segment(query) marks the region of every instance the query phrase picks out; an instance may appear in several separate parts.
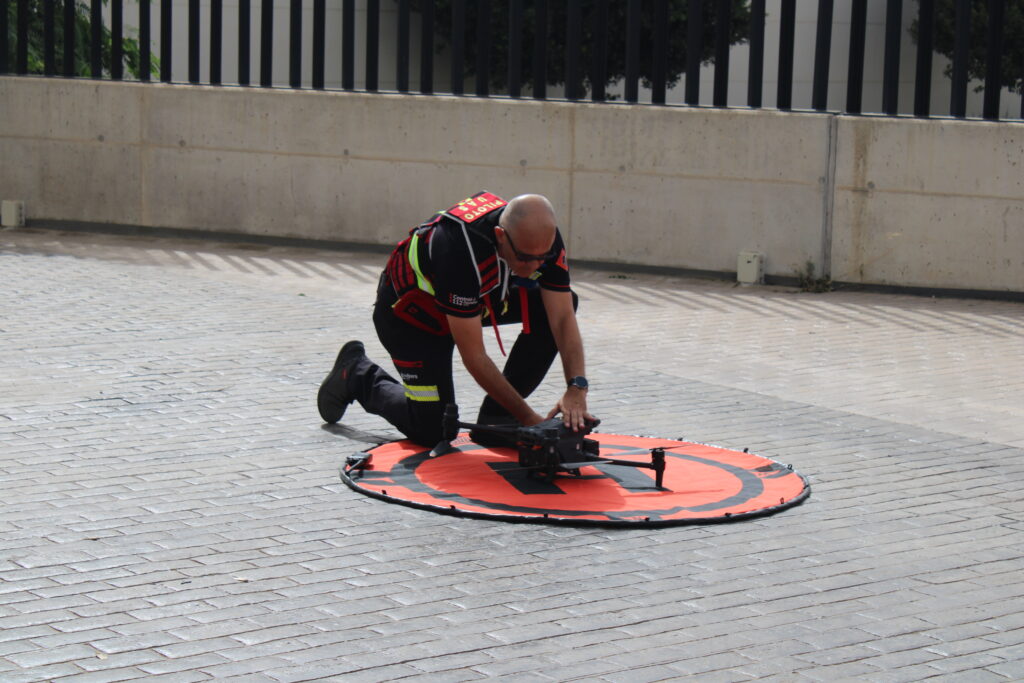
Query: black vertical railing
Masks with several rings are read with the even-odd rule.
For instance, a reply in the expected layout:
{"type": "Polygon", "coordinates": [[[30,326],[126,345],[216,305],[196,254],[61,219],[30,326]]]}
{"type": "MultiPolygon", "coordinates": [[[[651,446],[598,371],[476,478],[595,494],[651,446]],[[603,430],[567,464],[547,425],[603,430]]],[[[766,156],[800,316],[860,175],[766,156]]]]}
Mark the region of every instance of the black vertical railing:
{"type": "MultiPolygon", "coordinates": [[[[90,4],[90,73],[92,78],[97,79],[102,77],[103,73],[102,50],[103,23],[102,12],[102,0],[92,0],[90,4]]],[[[27,71],[27,65],[23,68],[21,62],[22,58],[19,50],[19,70],[22,74],[27,71]]],[[[27,1],[25,1],[25,15],[27,27],[27,1]]],[[[27,49],[27,30],[24,43],[27,49]]],[[[19,16],[19,25],[21,20],[19,16]]]]}
{"type": "Polygon", "coordinates": [[[887,0],[885,32],[885,44],[883,76],[882,109],[887,115],[896,115],[898,111],[898,95],[902,25],[902,10],[903,0],[887,0]]]}
{"type": "Polygon", "coordinates": [[[222,81],[222,53],[223,31],[223,0],[210,0],[210,28],[209,57],[209,83],[215,85],[220,85],[222,81]]]}
{"type": "Polygon", "coordinates": [[[701,58],[703,47],[703,0],[688,0],[686,20],[687,20],[687,41],[684,102],[689,105],[699,105],[700,75],[701,58]]]}
{"type": "Polygon", "coordinates": [[[172,0],[160,0],[160,78],[162,82],[170,82],[172,78],[172,21],[173,17],[172,6],[172,0]]]}
{"type": "Polygon", "coordinates": [[[827,108],[831,42],[833,18],[833,0],[819,0],[815,44],[815,54],[812,93],[812,108],[818,111],[825,111],[827,108]]]}
{"type": "MultiPolygon", "coordinates": [[[[17,50],[16,53],[16,72],[23,75],[28,73],[28,48],[29,4],[28,0],[17,0],[16,39],[17,50]]],[[[94,3],[99,0],[93,0],[94,3]]]]}
{"type": "Polygon", "coordinates": [[[930,111],[932,59],[932,55],[934,36],[934,0],[919,0],[918,27],[918,40],[915,73],[914,108],[914,115],[918,117],[928,117],[930,111]]]}
{"type": "Polygon", "coordinates": [[[239,0],[238,19],[239,30],[238,53],[238,84],[245,86],[251,84],[251,9],[250,0],[239,0]]]}
{"type": "Polygon", "coordinates": [[[151,71],[151,23],[150,0],[138,0],[139,4],[139,48],[140,52],[139,65],[140,79],[145,82],[150,81],[151,71]]]}
{"type": "Polygon", "coordinates": [[[1001,84],[1001,66],[1003,50],[1004,18],[1004,0],[988,0],[988,35],[986,55],[986,65],[984,89],[983,118],[995,121],[999,116],[999,111],[1001,84]]]}
{"type": "Polygon", "coordinates": [[[627,9],[627,20],[626,29],[627,33],[626,46],[625,81],[625,100],[631,103],[638,102],[639,58],[639,44],[641,39],[640,30],[641,13],[640,0],[628,0],[627,9]]]}
{"type": "MultiPolygon", "coordinates": [[[[123,34],[123,0],[111,0],[111,58],[110,62],[111,68],[111,78],[114,80],[123,80],[124,57],[123,34]]],[[[49,5],[53,4],[48,1],[43,4],[49,5]]]]}
{"type": "MultiPolygon", "coordinates": [[[[55,20],[55,3],[49,1],[44,3],[44,75],[53,77],[56,73],[55,20]]],[[[6,0],[0,1],[0,12],[4,13],[0,21],[0,74],[5,72],[7,36],[6,16],[7,8],[6,0]]]]}
{"type": "Polygon", "coordinates": [[[547,47],[548,23],[547,0],[535,0],[535,24],[534,47],[532,64],[533,94],[534,99],[546,99],[547,74],[547,47]]]}
{"type": "Polygon", "coordinates": [[[189,0],[188,19],[188,79],[190,83],[195,84],[199,83],[200,77],[200,5],[199,0],[189,0]]]}
{"type": "Polygon", "coordinates": [[[398,7],[397,41],[396,50],[396,89],[400,92],[404,93],[409,91],[410,27],[410,0],[399,0],[398,7]]]}
{"type": "Polygon", "coordinates": [[[749,53],[747,105],[753,108],[762,107],[763,93],[764,52],[765,28],[765,0],[752,0],[751,7],[751,31],[749,41],[749,53]]]}
{"type": "Polygon", "coordinates": [[[590,67],[591,99],[595,102],[603,102],[606,97],[607,66],[609,0],[596,0],[593,15],[592,38],[592,55],[590,67]]]}
{"type": "MultiPolygon", "coordinates": [[[[611,65],[618,71],[626,103],[638,103],[641,83],[649,87],[652,104],[667,104],[669,83],[685,74],[684,103],[699,106],[703,56],[711,54],[714,85],[711,101],[715,107],[729,107],[729,79],[734,13],[739,3],[724,0],[542,0],[449,0],[444,17],[436,16],[436,0],[388,0],[387,12],[379,0],[362,0],[366,18],[364,34],[356,37],[356,0],[341,0],[341,26],[328,33],[327,0],[312,0],[312,49],[304,54],[304,0],[260,0],[258,84],[274,87],[276,11],[289,8],[286,44],[278,48],[277,67],[292,88],[303,88],[303,60],[309,58],[312,89],[324,90],[328,41],[340,41],[341,88],[354,91],[356,65],[365,67],[362,89],[372,92],[380,89],[381,50],[395,49],[395,90],[410,93],[415,15],[420,16],[419,91],[433,94],[436,47],[443,42],[450,62],[451,93],[463,95],[467,79],[474,78],[476,97],[491,97],[493,84],[507,76],[507,96],[521,98],[524,84],[531,83],[534,99],[547,99],[549,75],[561,71],[566,101],[589,99],[604,103],[611,65]],[[685,36],[672,35],[673,17],[685,8],[685,36]],[[671,44],[685,41],[686,53],[675,59],[671,44]],[[507,57],[507,74],[494,75],[495,64],[507,57]],[[366,47],[357,62],[356,45],[366,47]],[[564,52],[551,49],[563,39],[564,52]],[[434,20],[451,23],[438,30],[434,20]]],[[[917,0],[913,98],[900,87],[904,0],[875,0],[874,9],[886,8],[882,47],[881,113],[900,115],[900,98],[912,100],[914,117],[932,116],[934,54],[952,19],[952,40],[939,51],[951,51],[949,113],[965,119],[970,79],[983,81],[982,117],[999,121],[1002,89],[1010,68],[1006,60],[1007,24],[1015,19],[1005,0],[917,0]],[[976,27],[973,45],[971,19],[988,23],[976,27]]],[[[0,0],[0,73],[62,75],[123,80],[126,66],[124,0],[41,1],[37,19],[34,0],[0,0]],[[104,28],[103,4],[109,4],[109,27],[104,28]]],[[[224,0],[210,0],[210,15],[201,14],[201,0],[187,0],[184,35],[174,35],[174,0],[159,0],[159,80],[171,83],[174,51],[186,49],[188,83],[203,83],[201,35],[209,21],[208,84],[223,83],[224,0]]],[[[795,51],[806,49],[808,37],[796,33],[796,0],[778,0],[777,109],[806,108],[807,102],[793,102],[795,51]]],[[[868,0],[851,0],[845,112],[859,115],[864,108],[868,0]]],[[[810,109],[828,110],[835,0],[818,0],[814,39],[810,109]]],[[[749,0],[749,33],[740,39],[750,45],[746,105],[755,109],[764,105],[766,0],[749,0]]],[[[251,0],[238,0],[238,84],[249,85],[251,78],[251,0]]],[[[151,54],[151,0],[139,0],[139,78],[148,81],[156,61],[151,54]]]]}
{"type": "Polygon", "coordinates": [[[421,0],[421,42],[420,65],[420,91],[425,94],[433,94],[434,41],[433,36],[433,27],[435,11],[434,0],[421,0]]]}
{"type": "Polygon", "coordinates": [[[507,75],[509,96],[513,98],[521,97],[522,86],[523,30],[524,13],[523,0],[511,0],[509,8],[508,24],[509,28],[508,71],[507,75]]]}
{"type": "Polygon", "coordinates": [[[290,31],[289,60],[289,85],[293,88],[301,88],[302,66],[302,0],[290,0],[290,14],[289,27],[290,31]]]}
{"type": "Polygon", "coordinates": [[[970,35],[971,4],[970,0],[955,0],[954,43],[954,52],[952,64],[952,79],[950,112],[953,117],[962,118],[966,116],[967,80],[967,66],[970,35]]]}
{"type": "Polygon", "coordinates": [[[652,95],[651,100],[653,104],[665,104],[667,95],[668,30],[669,18],[669,11],[668,0],[655,0],[654,8],[653,27],[652,95]]]}
{"type": "Polygon", "coordinates": [[[273,44],[274,22],[274,0],[262,0],[261,6],[260,29],[260,87],[273,87],[273,44]]]}
{"type": "Polygon", "coordinates": [[[778,64],[777,107],[783,111],[792,108],[793,65],[794,57],[795,25],[795,0],[782,0],[780,16],[780,42],[778,64]]]}
{"type": "Polygon", "coordinates": [[[326,48],[326,0],[314,0],[313,7],[313,23],[312,68],[312,88],[321,90],[325,88],[326,48]]]}
{"type": "Polygon", "coordinates": [[[380,13],[379,0],[367,0],[366,13],[366,43],[365,66],[365,90],[372,92],[377,91],[379,87],[379,48],[380,26],[380,13]]]}
{"type": "Polygon", "coordinates": [[[491,29],[491,0],[478,0],[478,23],[476,27],[476,85],[475,91],[478,97],[488,97],[490,93],[491,29]]]}
{"type": "Polygon", "coordinates": [[[10,48],[9,39],[9,2],[12,0],[0,0],[0,74],[5,74],[9,72],[10,68],[8,64],[8,56],[10,48]]]}
{"type": "MultiPolygon", "coordinates": [[[[573,101],[581,98],[580,54],[582,42],[582,0],[568,0],[565,49],[566,99],[573,101]]],[[[490,23],[485,21],[485,25],[490,23]]]]}
{"type": "Polygon", "coordinates": [[[720,2],[715,5],[716,9],[715,26],[715,54],[713,97],[713,105],[717,107],[727,107],[729,64],[732,4],[728,2],[720,2]]]}
{"type": "Polygon", "coordinates": [[[847,113],[859,114],[862,110],[863,80],[866,32],[867,0],[853,0],[851,11],[850,45],[849,50],[846,105],[847,113]]]}
{"type": "Polygon", "coordinates": [[[465,41],[465,26],[466,0],[452,0],[451,11],[451,30],[452,34],[451,47],[451,62],[450,67],[451,93],[455,95],[462,95],[464,91],[465,72],[464,67],[465,41]]]}

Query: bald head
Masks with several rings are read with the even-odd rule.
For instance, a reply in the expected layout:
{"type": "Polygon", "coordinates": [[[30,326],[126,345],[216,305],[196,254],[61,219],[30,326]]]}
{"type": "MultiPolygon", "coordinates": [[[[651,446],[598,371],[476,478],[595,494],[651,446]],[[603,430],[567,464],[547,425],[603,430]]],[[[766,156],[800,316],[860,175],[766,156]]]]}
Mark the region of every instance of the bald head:
{"type": "Polygon", "coordinates": [[[510,266],[515,274],[524,277],[529,277],[543,261],[552,248],[556,236],[557,224],[552,206],[545,197],[535,194],[527,194],[515,197],[507,205],[495,229],[495,235],[499,248],[499,254],[510,266]]]}
{"type": "Polygon", "coordinates": [[[501,218],[501,226],[512,235],[518,245],[522,242],[531,246],[519,247],[525,251],[536,250],[541,252],[549,248],[554,239],[557,223],[552,205],[547,198],[538,194],[524,194],[510,200],[501,218]]]}

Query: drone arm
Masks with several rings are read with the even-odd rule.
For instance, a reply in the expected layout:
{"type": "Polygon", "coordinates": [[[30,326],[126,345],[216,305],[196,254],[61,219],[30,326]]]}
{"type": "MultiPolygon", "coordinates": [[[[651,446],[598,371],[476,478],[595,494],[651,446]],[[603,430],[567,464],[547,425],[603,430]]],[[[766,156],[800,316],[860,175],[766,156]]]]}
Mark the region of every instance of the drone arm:
{"type": "Polygon", "coordinates": [[[459,428],[463,428],[482,431],[487,433],[501,435],[516,435],[521,427],[518,425],[494,425],[459,422],[457,424],[459,428]]]}

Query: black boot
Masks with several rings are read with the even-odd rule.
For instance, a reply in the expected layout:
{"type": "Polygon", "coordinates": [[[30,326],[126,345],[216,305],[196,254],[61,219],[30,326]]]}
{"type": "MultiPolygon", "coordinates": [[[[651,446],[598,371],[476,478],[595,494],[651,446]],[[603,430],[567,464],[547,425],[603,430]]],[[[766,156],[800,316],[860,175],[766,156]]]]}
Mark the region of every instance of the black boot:
{"type": "Polygon", "coordinates": [[[338,422],[354,399],[350,387],[349,376],[352,366],[365,355],[365,349],[362,342],[353,340],[346,343],[341,349],[332,370],[327,376],[321,385],[318,393],[317,402],[319,412],[324,421],[331,424],[338,422]]]}

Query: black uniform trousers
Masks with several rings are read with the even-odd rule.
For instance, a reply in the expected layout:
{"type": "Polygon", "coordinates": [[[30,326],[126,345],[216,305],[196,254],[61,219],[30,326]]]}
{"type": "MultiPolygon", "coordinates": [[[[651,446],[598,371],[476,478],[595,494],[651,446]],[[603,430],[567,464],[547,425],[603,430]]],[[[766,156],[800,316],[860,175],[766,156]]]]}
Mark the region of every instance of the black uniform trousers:
{"type": "MultiPolygon", "coordinates": [[[[368,358],[363,358],[354,366],[350,376],[352,395],[366,411],[383,417],[411,440],[431,448],[442,439],[442,419],[445,405],[456,402],[452,370],[454,341],[450,334],[436,335],[416,328],[397,318],[392,311],[395,295],[388,280],[383,276],[378,292],[373,318],[378,337],[389,353],[402,381],[397,380],[368,358]]],[[[558,352],[538,286],[525,290],[529,333],[520,333],[510,351],[502,373],[524,398],[530,395],[543,380],[558,352]]],[[[498,324],[522,323],[523,319],[522,295],[516,286],[510,292],[507,309],[496,314],[498,324]]],[[[511,419],[510,413],[488,396],[482,404],[478,422],[493,423],[511,419]]],[[[578,304],[578,296],[572,292],[574,309],[578,304]]],[[[483,324],[490,327],[490,320],[484,319],[483,324]]]]}

